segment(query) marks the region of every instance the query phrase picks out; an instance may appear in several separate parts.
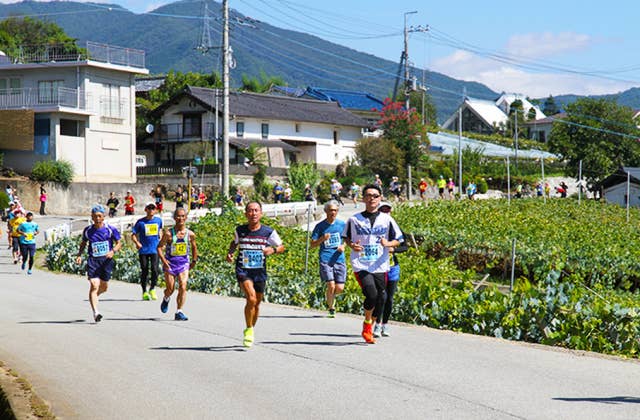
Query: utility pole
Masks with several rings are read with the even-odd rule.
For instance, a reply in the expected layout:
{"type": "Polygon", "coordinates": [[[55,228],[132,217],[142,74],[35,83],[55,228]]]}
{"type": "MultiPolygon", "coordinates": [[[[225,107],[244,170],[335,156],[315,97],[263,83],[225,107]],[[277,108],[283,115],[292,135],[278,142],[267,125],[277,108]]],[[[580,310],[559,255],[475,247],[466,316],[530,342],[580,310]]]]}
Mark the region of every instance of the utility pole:
{"type": "Polygon", "coordinates": [[[514,113],[515,125],[515,166],[517,172],[518,166],[518,121],[517,117],[518,113],[518,109],[516,108],[514,113]]]}
{"type": "Polygon", "coordinates": [[[228,0],[223,0],[222,4],[223,10],[223,45],[222,49],[223,65],[223,118],[222,123],[223,127],[222,139],[223,143],[222,158],[222,172],[223,176],[221,192],[225,198],[229,198],[229,69],[230,65],[229,34],[229,9],[228,0]]]}
{"type": "Polygon", "coordinates": [[[410,97],[409,74],[408,49],[408,41],[409,29],[407,26],[407,16],[413,14],[417,14],[417,11],[413,11],[409,12],[404,12],[404,48],[403,52],[404,60],[404,68],[405,100],[405,107],[408,112],[410,105],[410,97]]]}
{"type": "Polygon", "coordinates": [[[458,150],[458,173],[459,177],[458,181],[459,195],[460,199],[462,199],[462,187],[463,189],[462,180],[462,147],[461,143],[462,137],[462,111],[466,98],[466,87],[463,87],[463,93],[462,102],[459,109],[458,122],[459,133],[458,150]]]}

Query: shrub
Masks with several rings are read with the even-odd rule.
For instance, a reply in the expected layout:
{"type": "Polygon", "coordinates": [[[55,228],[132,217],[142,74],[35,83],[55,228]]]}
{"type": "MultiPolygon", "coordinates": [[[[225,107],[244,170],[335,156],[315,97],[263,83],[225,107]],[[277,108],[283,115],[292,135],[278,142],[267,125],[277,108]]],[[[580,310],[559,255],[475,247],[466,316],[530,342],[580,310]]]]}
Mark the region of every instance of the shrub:
{"type": "Polygon", "coordinates": [[[44,161],[40,161],[35,164],[32,170],[31,179],[39,183],[46,183],[48,182],[59,185],[65,188],[69,187],[73,179],[74,173],[72,164],[70,162],[62,160],[55,161],[49,160],[44,161]]]}

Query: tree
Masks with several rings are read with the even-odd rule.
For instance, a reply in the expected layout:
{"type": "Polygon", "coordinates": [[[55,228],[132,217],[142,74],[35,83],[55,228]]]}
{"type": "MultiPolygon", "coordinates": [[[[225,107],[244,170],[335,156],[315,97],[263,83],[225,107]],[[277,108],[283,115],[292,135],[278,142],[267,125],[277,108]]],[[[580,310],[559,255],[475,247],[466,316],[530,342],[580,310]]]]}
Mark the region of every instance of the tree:
{"type": "Polygon", "coordinates": [[[517,99],[512,102],[509,107],[509,117],[506,125],[507,135],[509,137],[515,137],[515,119],[517,119],[518,136],[522,139],[525,129],[525,117],[523,108],[523,104],[521,100],[517,99]]]}
{"type": "Polygon", "coordinates": [[[552,95],[548,95],[550,96],[544,101],[543,108],[542,110],[545,115],[550,116],[557,114],[559,111],[554,99],[552,95]]]}
{"type": "MultiPolygon", "coordinates": [[[[424,111],[422,108],[422,99],[423,91],[412,91],[409,96],[411,105],[415,107],[416,112],[421,115],[421,121],[426,121],[426,126],[432,128],[437,128],[437,111],[431,95],[425,92],[424,111]]],[[[399,96],[399,102],[405,104],[406,96],[403,91],[399,96]]]]}
{"type": "Polygon", "coordinates": [[[380,112],[380,119],[377,125],[384,131],[383,138],[394,145],[401,151],[402,167],[408,165],[417,166],[421,153],[421,143],[428,145],[428,139],[424,128],[420,120],[421,118],[414,108],[406,110],[402,102],[394,102],[388,98],[384,100],[385,105],[380,112]]]}
{"type": "Polygon", "coordinates": [[[239,90],[258,93],[263,93],[268,91],[272,86],[277,85],[286,85],[284,79],[278,76],[267,76],[266,72],[261,71],[259,77],[250,77],[246,75],[242,75],[242,84],[239,90]]]}
{"type": "Polygon", "coordinates": [[[620,166],[640,166],[640,131],[636,126],[633,120],[633,109],[619,105],[613,100],[603,99],[581,98],[566,107],[567,117],[554,122],[549,142],[550,152],[560,155],[562,159],[567,161],[566,170],[567,174],[577,178],[578,174],[579,162],[582,161],[583,173],[588,182],[595,182],[611,174],[620,166]]]}
{"type": "Polygon", "coordinates": [[[368,168],[374,173],[379,174],[383,180],[389,180],[393,176],[397,176],[404,174],[403,153],[394,143],[385,138],[365,138],[356,144],[356,157],[359,165],[368,168]]]}
{"type": "Polygon", "coordinates": [[[47,48],[55,46],[57,54],[83,54],[87,52],[83,49],[78,47],[75,39],[68,36],[59,26],[52,22],[46,22],[28,17],[11,17],[0,22],[0,50],[4,52],[9,56],[15,57],[19,55],[21,47],[29,47],[28,53],[42,53],[47,48]]]}

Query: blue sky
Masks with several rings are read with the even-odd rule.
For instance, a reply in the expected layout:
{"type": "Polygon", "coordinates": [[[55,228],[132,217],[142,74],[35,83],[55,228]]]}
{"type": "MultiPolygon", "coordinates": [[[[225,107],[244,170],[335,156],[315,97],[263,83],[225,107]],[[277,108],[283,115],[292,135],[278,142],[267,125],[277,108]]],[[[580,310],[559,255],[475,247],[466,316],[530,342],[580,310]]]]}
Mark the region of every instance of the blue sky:
{"type": "MultiPolygon", "coordinates": [[[[409,44],[409,58],[416,66],[440,72],[455,78],[483,83],[495,90],[521,93],[533,97],[566,94],[596,94],[613,93],[640,86],[640,32],[638,26],[640,7],[635,0],[612,0],[607,2],[561,1],[475,1],[459,0],[454,2],[418,0],[325,0],[321,1],[289,0],[229,0],[230,7],[246,15],[286,29],[303,30],[330,41],[395,61],[399,59],[403,44],[404,12],[418,12],[407,16],[408,26],[428,26],[430,31],[411,33],[409,44]]],[[[136,13],[151,11],[168,2],[155,0],[111,0],[136,13]]]]}

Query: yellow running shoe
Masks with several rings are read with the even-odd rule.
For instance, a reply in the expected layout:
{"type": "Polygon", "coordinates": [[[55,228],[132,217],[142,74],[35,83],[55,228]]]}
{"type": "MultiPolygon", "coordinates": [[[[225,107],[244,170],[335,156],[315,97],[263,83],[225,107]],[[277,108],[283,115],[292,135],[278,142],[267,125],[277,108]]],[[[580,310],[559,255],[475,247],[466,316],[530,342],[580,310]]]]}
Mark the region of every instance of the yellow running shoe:
{"type": "Polygon", "coordinates": [[[142,300],[147,301],[151,300],[150,299],[150,296],[148,292],[143,292],[142,296],[142,300]]]}
{"type": "Polygon", "coordinates": [[[254,328],[250,327],[244,330],[244,336],[243,343],[244,347],[250,348],[252,346],[254,339],[254,334],[253,329],[254,328]]]}
{"type": "Polygon", "coordinates": [[[157,296],[155,290],[156,289],[153,289],[149,291],[149,295],[152,300],[157,300],[157,296]]]}

